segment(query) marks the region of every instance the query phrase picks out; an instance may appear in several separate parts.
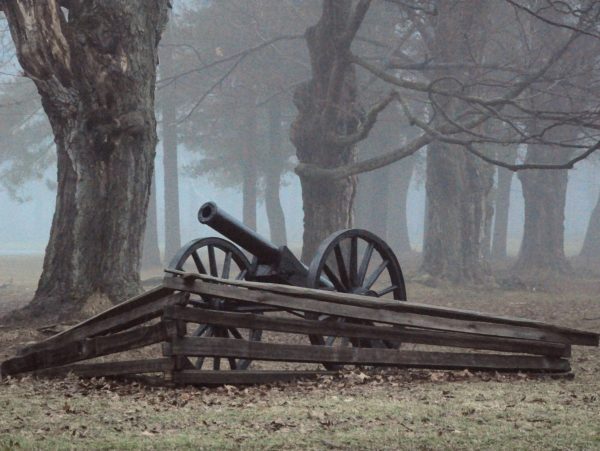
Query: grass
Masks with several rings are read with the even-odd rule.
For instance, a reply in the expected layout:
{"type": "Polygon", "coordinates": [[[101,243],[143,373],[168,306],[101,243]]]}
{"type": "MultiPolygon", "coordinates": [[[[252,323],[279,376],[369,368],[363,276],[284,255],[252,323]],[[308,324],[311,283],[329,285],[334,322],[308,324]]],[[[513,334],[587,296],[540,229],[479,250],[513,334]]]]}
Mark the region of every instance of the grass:
{"type": "Polygon", "coordinates": [[[0,391],[1,422],[0,447],[36,449],[320,449],[328,448],[363,449],[600,449],[600,385],[568,380],[536,380],[514,377],[483,381],[479,375],[470,375],[454,382],[435,380],[449,373],[405,372],[386,376],[374,375],[363,382],[359,372],[340,378],[269,387],[202,389],[186,388],[175,390],[145,388],[136,385],[69,380],[57,382],[24,380],[5,383],[0,391]]]}
{"type": "MultiPolygon", "coordinates": [[[[0,449],[344,449],[582,449],[600,449],[600,354],[597,349],[575,348],[572,360],[575,379],[530,378],[524,375],[474,374],[467,372],[432,372],[421,370],[388,371],[381,373],[356,370],[337,377],[272,386],[162,389],[102,380],[81,380],[70,378],[57,380],[11,379],[0,382],[0,449]]],[[[411,300],[493,313],[527,317],[594,331],[600,330],[600,280],[572,279],[551,279],[519,289],[432,287],[410,282],[408,288],[411,300]]],[[[20,343],[44,338],[35,325],[17,327],[0,326],[0,360],[12,354],[20,343]]],[[[0,293],[0,312],[7,301],[13,307],[26,302],[35,280],[18,279],[25,273],[15,270],[14,282],[0,293]]]]}

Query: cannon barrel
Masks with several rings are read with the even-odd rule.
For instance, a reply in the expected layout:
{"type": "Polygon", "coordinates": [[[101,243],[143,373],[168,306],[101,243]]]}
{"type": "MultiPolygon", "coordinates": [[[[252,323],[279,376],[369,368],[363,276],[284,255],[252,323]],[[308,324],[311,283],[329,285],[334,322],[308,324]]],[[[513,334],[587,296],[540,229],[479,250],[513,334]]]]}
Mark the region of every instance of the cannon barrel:
{"type": "Polygon", "coordinates": [[[221,209],[213,202],[207,202],[200,207],[198,214],[198,219],[200,223],[207,225],[247,251],[258,258],[261,263],[278,264],[280,257],[280,251],[276,246],[266,240],[254,231],[221,209]]]}

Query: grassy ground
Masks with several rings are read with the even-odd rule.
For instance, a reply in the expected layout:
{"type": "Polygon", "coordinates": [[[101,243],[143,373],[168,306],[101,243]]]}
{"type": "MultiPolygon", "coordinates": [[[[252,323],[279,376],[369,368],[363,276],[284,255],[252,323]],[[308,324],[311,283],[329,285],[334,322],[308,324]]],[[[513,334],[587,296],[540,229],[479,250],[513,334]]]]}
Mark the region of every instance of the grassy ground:
{"type": "MultiPolygon", "coordinates": [[[[103,380],[84,381],[73,378],[52,381],[25,379],[9,379],[0,383],[0,449],[298,449],[600,449],[600,352],[596,349],[576,348],[572,360],[575,379],[532,378],[524,375],[474,374],[467,372],[394,371],[376,372],[355,369],[338,377],[271,386],[161,389],[103,380]]],[[[540,283],[504,283],[494,288],[457,288],[408,283],[410,300],[533,318],[594,331],[600,331],[600,278],[564,280],[550,279],[540,283]]],[[[37,263],[23,258],[18,261],[0,261],[0,313],[25,303],[35,284],[37,263]]],[[[34,322],[26,326],[0,325],[0,360],[12,354],[22,343],[42,338],[41,325],[34,322]]]]}

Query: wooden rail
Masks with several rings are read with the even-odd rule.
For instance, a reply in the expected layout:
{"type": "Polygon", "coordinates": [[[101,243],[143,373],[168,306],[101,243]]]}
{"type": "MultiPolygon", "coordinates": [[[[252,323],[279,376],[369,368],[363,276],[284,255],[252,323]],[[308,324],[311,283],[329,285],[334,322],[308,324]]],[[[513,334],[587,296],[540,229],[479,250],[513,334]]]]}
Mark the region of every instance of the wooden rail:
{"type": "Polygon", "coordinates": [[[572,345],[598,346],[599,334],[523,319],[505,317],[415,303],[384,301],[362,296],[288,286],[218,279],[208,276],[175,272],[164,279],[163,285],[116,306],[42,342],[24,348],[20,354],[0,364],[1,376],[30,372],[39,377],[58,376],[71,373],[84,377],[127,376],[146,381],[180,384],[240,384],[271,383],[335,373],[328,371],[251,370],[211,371],[194,368],[195,358],[238,359],[325,364],[329,368],[345,365],[363,365],[447,369],[461,369],[503,371],[568,372],[572,345]],[[162,342],[163,355],[134,360],[121,357],[116,361],[80,362],[146,347],[162,342]],[[289,344],[289,334],[325,337],[343,337],[356,346],[320,346],[304,344],[289,344]],[[269,331],[276,343],[245,340],[237,329],[269,331]],[[207,325],[220,332],[212,337],[197,337],[187,331],[189,322],[197,329],[207,325]],[[405,343],[429,346],[426,350],[406,350],[405,343]],[[213,300],[226,300],[225,309],[213,300]],[[238,339],[225,338],[229,332],[238,339]]]}

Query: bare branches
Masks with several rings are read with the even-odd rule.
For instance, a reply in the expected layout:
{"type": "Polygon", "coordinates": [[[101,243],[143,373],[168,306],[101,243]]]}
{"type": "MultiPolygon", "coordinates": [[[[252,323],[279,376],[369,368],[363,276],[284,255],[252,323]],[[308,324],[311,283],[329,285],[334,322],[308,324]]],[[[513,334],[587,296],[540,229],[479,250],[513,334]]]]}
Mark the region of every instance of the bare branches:
{"type": "MultiPolygon", "coordinates": [[[[574,26],[556,21],[543,16],[539,11],[535,11],[513,0],[504,0],[517,9],[521,10],[543,22],[553,26],[570,30],[599,39],[600,38],[600,34],[589,32],[584,27],[578,26],[574,26]]],[[[587,18],[586,22],[592,24],[597,23],[600,12],[600,8],[595,16],[587,18]]],[[[581,10],[577,11],[577,12],[571,9],[570,12],[573,16],[581,16],[581,10]]],[[[594,6],[594,2],[592,2],[587,12],[590,12],[594,6]]],[[[564,6],[569,6],[564,2],[559,2],[564,6]]],[[[550,0],[550,4],[555,8],[553,4],[550,0]]]]}
{"type": "Polygon", "coordinates": [[[280,41],[302,39],[304,35],[281,35],[263,42],[255,46],[247,48],[242,51],[236,53],[219,59],[187,71],[182,72],[171,77],[160,80],[161,87],[187,75],[201,72],[222,64],[232,61],[238,61],[245,58],[250,55],[280,41]]]}

